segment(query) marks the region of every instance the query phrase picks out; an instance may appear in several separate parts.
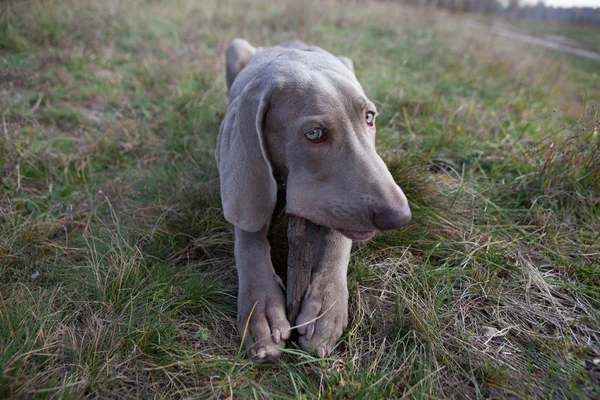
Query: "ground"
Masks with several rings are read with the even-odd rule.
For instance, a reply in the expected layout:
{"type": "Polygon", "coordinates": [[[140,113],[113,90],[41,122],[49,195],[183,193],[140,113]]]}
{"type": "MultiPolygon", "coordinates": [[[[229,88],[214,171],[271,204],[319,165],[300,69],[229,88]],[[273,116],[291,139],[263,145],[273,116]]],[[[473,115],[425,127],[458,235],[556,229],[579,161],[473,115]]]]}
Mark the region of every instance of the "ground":
{"type": "MultiPolygon", "coordinates": [[[[600,64],[512,41],[472,27],[469,22],[491,23],[485,18],[403,6],[393,2],[267,1],[232,0],[176,1],[25,0],[1,3],[0,8],[0,398],[400,398],[599,398],[600,379],[600,204],[600,143],[599,134],[600,64]],[[222,56],[230,39],[240,36],[261,47],[296,37],[354,59],[359,80],[379,109],[377,147],[412,204],[412,224],[354,247],[348,276],[351,322],[331,357],[322,360],[291,345],[281,361],[259,365],[246,358],[235,325],[236,280],[231,227],[222,217],[213,152],[220,122],[227,107],[222,56]]],[[[570,37],[589,49],[589,35],[600,36],[596,27],[553,27],[545,33],[543,24],[520,23],[518,29],[570,37]]],[[[285,234],[274,234],[274,261],[282,263],[285,234]]]]}

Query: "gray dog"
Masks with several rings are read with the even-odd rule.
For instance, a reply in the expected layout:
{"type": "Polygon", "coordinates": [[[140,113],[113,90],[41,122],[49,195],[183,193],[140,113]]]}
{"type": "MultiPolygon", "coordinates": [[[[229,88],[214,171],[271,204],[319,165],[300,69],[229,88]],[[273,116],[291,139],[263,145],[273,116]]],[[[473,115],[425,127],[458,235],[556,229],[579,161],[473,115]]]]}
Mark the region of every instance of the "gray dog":
{"type": "Polygon", "coordinates": [[[352,61],[344,57],[337,57],[317,47],[310,47],[299,41],[286,42],[270,48],[255,48],[243,39],[234,39],[226,51],[226,75],[230,104],[220,130],[216,151],[224,216],[235,228],[235,256],[239,282],[237,326],[241,334],[246,329],[246,345],[249,355],[261,360],[279,357],[292,331],[288,320],[283,286],[272,265],[267,234],[277,199],[278,181],[284,183],[287,213],[333,229],[321,269],[312,274],[297,320],[300,347],[323,357],[328,355],[348,323],[348,294],[346,276],[352,240],[367,240],[378,230],[395,229],[409,222],[411,215],[406,197],[375,150],[375,106],[366,96],[355,76],[352,61]]]}

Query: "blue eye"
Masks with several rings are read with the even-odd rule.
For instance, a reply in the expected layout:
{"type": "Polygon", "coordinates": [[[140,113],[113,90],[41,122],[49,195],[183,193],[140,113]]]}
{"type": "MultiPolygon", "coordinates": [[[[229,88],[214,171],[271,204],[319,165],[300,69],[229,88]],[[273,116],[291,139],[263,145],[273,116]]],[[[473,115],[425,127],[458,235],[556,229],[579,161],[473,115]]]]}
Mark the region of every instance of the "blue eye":
{"type": "Polygon", "coordinates": [[[322,129],[320,128],[314,128],[306,133],[305,132],[305,137],[312,142],[320,142],[325,140],[325,135],[322,129]]]}
{"type": "Polygon", "coordinates": [[[374,125],[375,115],[374,113],[369,111],[369,112],[366,113],[365,118],[366,121],[368,126],[372,127],[374,125]]]}

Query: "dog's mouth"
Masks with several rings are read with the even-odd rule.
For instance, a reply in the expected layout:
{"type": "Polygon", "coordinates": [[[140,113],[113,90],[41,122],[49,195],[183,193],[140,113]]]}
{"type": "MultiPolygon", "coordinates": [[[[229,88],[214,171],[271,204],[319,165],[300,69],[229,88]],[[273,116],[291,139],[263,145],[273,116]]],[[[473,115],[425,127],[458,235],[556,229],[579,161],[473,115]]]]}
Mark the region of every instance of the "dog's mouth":
{"type": "MultiPolygon", "coordinates": [[[[376,233],[376,230],[370,231],[357,231],[351,230],[341,229],[329,227],[336,230],[341,233],[348,238],[354,240],[359,241],[363,241],[371,239],[376,233]]],[[[296,217],[306,219],[318,225],[320,225],[311,220],[302,216],[297,213],[292,212],[288,212],[288,214],[296,217]]]]}
{"type": "Polygon", "coordinates": [[[345,236],[353,240],[363,241],[371,238],[375,235],[376,231],[355,231],[338,229],[338,231],[342,233],[345,236]]]}

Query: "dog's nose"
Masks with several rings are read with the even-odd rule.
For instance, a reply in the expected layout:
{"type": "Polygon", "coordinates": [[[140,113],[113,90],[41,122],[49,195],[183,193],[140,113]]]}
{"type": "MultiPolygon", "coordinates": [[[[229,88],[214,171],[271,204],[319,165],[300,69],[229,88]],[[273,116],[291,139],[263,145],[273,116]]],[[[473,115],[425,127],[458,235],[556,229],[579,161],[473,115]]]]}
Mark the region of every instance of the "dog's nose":
{"type": "Polygon", "coordinates": [[[375,213],[374,218],[374,223],[377,229],[382,230],[389,230],[396,229],[402,226],[407,224],[411,219],[411,213],[409,207],[402,207],[404,208],[389,209],[385,209],[375,213]]]}

